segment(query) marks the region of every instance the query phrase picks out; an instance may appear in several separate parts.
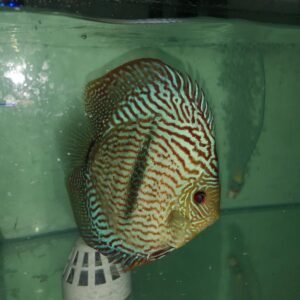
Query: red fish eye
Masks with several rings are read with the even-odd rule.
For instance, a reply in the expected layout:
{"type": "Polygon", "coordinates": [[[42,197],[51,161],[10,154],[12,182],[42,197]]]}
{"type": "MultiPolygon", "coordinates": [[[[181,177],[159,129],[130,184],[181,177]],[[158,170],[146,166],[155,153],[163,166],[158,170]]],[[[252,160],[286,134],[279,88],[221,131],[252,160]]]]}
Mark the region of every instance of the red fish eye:
{"type": "Polygon", "coordinates": [[[205,197],[206,195],[204,191],[197,191],[194,195],[194,202],[197,204],[201,204],[205,202],[205,197]]]}

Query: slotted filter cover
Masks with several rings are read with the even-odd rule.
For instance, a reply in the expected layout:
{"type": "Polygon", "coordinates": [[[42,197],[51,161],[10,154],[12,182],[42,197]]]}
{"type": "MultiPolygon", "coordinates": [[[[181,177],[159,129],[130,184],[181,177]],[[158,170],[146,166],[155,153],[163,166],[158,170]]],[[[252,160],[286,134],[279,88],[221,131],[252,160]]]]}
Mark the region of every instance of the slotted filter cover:
{"type": "Polygon", "coordinates": [[[96,299],[111,300],[125,300],[130,295],[131,289],[130,271],[125,273],[121,271],[119,266],[109,261],[109,259],[94,249],[86,245],[80,237],[72,250],[63,274],[63,292],[65,300],[92,300],[96,299]]]}

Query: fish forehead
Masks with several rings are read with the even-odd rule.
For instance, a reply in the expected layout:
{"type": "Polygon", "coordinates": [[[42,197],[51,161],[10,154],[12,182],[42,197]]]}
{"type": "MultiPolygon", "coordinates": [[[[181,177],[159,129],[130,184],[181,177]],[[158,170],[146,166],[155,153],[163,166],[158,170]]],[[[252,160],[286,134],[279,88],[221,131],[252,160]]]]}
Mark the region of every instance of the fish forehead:
{"type": "Polygon", "coordinates": [[[160,116],[166,120],[187,123],[185,122],[194,123],[199,122],[199,108],[197,108],[195,99],[188,98],[187,95],[183,89],[178,89],[178,87],[173,85],[171,78],[161,79],[159,78],[153,81],[147,82],[142,85],[133,87],[127,94],[119,107],[115,111],[113,115],[113,120],[115,124],[119,124],[138,119],[148,118],[156,116],[160,116]],[[196,122],[195,118],[198,118],[196,122]]]}
{"type": "Polygon", "coordinates": [[[214,138],[214,133],[211,127],[205,110],[207,110],[204,94],[199,92],[198,85],[190,80],[185,78],[178,72],[166,66],[168,71],[163,77],[160,73],[151,80],[143,82],[142,85],[134,85],[128,92],[124,100],[114,112],[112,116],[111,128],[117,125],[129,122],[148,119],[156,120],[161,119],[165,122],[159,129],[162,137],[166,135],[171,136],[177,133],[177,137],[181,134],[182,141],[185,142],[189,140],[191,146],[195,149],[202,147],[206,157],[208,157],[208,149],[203,148],[214,147],[215,143],[214,138]],[[197,139],[198,143],[192,142],[190,141],[197,139]]]}
{"type": "Polygon", "coordinates": [[[211,115],[207,109],[207,104],[202,91],[199,87],[197,83],[192,81],[190,77],[165,64],[160,60],[148,58],[144,58],[129,62],[111,71],[102,77],[89,83],[86,88],[86,110],[96,130],[101,133],[107,126],[107,124],[113,113],[116,123],[121,123],[125,121],[132,120],[138,115],[141,117],[156,114],[163,114],[173,118],[182,119],[193,118],[192,114],[195,111],[196,107],[202,111],[202,116],[211,130],[212,120],[211,115]],[[120,107],[132,102],[125,110],[120,111],[120,107]]]}

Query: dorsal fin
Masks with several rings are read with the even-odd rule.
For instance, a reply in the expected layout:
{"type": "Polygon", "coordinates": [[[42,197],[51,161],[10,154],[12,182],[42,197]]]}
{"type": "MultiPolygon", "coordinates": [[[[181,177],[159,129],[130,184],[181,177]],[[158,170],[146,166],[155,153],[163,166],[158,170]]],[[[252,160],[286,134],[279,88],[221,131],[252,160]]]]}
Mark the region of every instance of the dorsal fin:
{"type": "Polygon", "coordinates": [[[149,88],[149,83],[157,82],[161,85],[169,85],[181,95],[185,96],[190,101],[195,104],[202,113],[205,120],[209,128],[212,129],[213,125],[212,115],[210,111],[202,89],[188,76],[163,63],[161,60],[153,58],[140,58],[126,63],[116,68],[99,78],[91,81],[86,85],[85,98],[86,112],[91,121],[92,126],[95,138],[102,136],[105,131],[108,127],[112,116],[115,111],[128,100],[130,94],[138,97],[141,92],[145,92],[150,93],[149,88]]]}
{"type": "Polygon", "coordinates": [[[199,109],[202,112],[203,116],[203,117],[206,121],[208,127],[211,132],[213,132],[214,128],[214,122],[213,115],[211,111],[207,101],[205,97],[205,94],[202,88],[199,88],[197,81],[195,84],[196,89],[195,94],[195,98],[194,98],[199,109]]]}
{"type": "Polygon", "coordinates": [[[124,64],[118,67],[99,78],[89,82],[86,87],[85,94],[85,98],[86,112],[92,123],[92,126],[97,136],[101,136],[106,129],[113,113],[125,99],[129,92],[135,88],[144,86],[155,77],[150,64],[154,62],[162,63],[159,59],[142,58],[124,64]]]}

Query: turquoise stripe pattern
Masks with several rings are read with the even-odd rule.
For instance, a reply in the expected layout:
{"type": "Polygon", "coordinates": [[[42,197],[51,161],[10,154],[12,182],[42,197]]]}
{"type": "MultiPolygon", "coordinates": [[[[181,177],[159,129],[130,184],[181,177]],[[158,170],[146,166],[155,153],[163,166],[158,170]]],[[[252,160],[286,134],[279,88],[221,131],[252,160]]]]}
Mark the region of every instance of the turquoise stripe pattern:
{"type": "Polygon", "coordinates": [[[215,140],[213,116],[202,88],[192,78],[160,60],[152,58],[143,58],[128,62],[110,71],[101,77],[89,82],[85,91],[85,105],[86,115],[90,124],[92,139],[87,150],[86,159],[81,165],[73,170],[67,181],[68,188],[76,220],[82,236],[88,244],[122,265],[125,271],[161,258],[169,252],[182,246],[218,219],[219,215],[220,195],[218,163],[215,140]]]}

